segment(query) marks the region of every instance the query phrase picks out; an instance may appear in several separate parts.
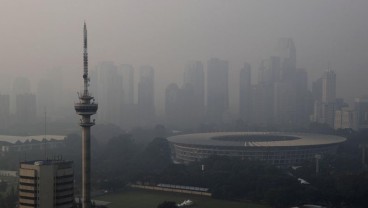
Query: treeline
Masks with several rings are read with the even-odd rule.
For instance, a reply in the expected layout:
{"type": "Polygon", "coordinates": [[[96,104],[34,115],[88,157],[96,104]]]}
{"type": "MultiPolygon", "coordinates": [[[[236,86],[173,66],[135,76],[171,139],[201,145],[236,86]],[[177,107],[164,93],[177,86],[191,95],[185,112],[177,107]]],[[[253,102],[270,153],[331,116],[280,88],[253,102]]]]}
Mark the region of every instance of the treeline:
{"type": "Polygon", "coordinates": [[[8,192],[4,192],[2,195],[0,192],[0,207],[3,208],[15,208],[17,203],[18,198],[16,193],[14,189],[13,188],[8,192]]]}
{"type": "MultiPolygon", "coordinates": [[[[361,150],[358,148],[367,142],[368,132],[356,132],[348,130],[340,130],[332,133],[347,137],[348,141],[339,148],[337,154],[323,157],[320,161],[320,172],[316,174],[314,161],[307,161],[298,169],[283,170],[259,161],[238,160],[233,158],[212,156],[213,157],[186,165],[172,163],[168,141],[162,137],[164,133],[164,128],[160,127],[150,131],[137,129],[131,134],[116,131],[115,135],[96,132],[97,138],[93,137],[92,146],[92,172],[93,190],[100,190],[116,191],[124,189],[128,183],[144,182],[152,184],[165,183],[209,188],[214,197],[224,199],[247,200],[269,204],[275,207],[284,207],[303,204],[320,204],[332,207],[368,207],[368,172],[363,170],[361,150]],[[300,184],[298,177],[306,180],[310,185],[300,184]]],[[[67,137],[65,141],[65,147],[48,153],[50,159],[62,155],[64,159],[73,160],[77,187],[80,183],[81,173],[81,139],[79,135],[73,134],[67,137]]],[[[2,157],[0,163],[1,169],[18,169],[18,161],[44,158],[44,152],[35,151],[19,154],[9,154],[2,157]]],[[[113,132],[107,128],[103,131],[113,132]]]]}

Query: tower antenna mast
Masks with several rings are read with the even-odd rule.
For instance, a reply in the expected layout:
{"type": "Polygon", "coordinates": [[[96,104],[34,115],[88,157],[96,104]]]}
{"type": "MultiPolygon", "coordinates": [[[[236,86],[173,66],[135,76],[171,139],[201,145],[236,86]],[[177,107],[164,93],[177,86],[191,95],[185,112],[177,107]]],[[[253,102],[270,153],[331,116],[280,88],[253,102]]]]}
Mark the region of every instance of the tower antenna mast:
{"type": "Polygon", "coordinates": [[[87,29],[86,24],[84,21],[83,36],[84,34],[83,44],[84,48],[83,53],[83,79],[84,87],[83,92],[78,94],[79,96],[79,102],[74,105],[77,114],[81,116],[80,125],[82,128],[82,208],[91,208],[91,186],[90,188],[91,180],[90,176],[91,170],[91,153],[90,128],[95,124],[94,119],[92,122],[90,117],[97,112],[98,107],[97,103],[91,102],[93,98],[90,94],[88,90],[89,83],[88,68],[88,62],[87,39],[87,29]]]}

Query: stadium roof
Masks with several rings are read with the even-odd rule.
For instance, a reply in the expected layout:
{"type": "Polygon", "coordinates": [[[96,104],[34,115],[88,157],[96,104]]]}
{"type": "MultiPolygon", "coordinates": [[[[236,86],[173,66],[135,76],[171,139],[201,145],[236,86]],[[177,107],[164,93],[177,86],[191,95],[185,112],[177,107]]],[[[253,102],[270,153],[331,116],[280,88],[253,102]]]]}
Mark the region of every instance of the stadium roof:
{"type": "Polygon", "coordinates": [[[188,144],[210,146],[214,146],[255,147],[282,147],[303,146],[326,145],[337,144],[346,141],[346,138],[338,136],[317,134],[297,133],[273,132],[215,132],[213,133],[206,133],[190,134],[173,136],[168,138],[168,141],[174,143],[188,144]]]}
{"type": "MultiPolygon", "coordinates": [[[[7,142],[13,144],[19,143],[30,142],[35,141],[42,142],[45,137],[45,135],[26,136],[14,136],[4,135],[0,135],[0,142],[7,142]]],[[[46,136],[47,141],[51,141],[58,140],[56,141],[64,140],[66,136],[60,135],[46,135],[46,136]]]]}

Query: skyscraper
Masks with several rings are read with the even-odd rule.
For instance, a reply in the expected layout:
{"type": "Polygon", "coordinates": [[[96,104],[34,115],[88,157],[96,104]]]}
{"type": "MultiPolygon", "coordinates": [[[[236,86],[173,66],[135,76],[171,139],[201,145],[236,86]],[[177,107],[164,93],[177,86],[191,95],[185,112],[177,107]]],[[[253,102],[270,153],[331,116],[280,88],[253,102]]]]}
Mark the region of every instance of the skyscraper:
{"type": "Polygon", "coordinates": [[[240,85],[239,92],[239,111],[240,117],[245,123],[249,123],[251,120],[251,114],[250,116],[251,110],[251,105],[252,101],[251,92],[252,91],[251,87],[251,68],[250,64],[246,63],[245,63],[243,68],[240,70],[239,81],[239,87],[240,85]]]}
{"type": "Polygon", "coordinates": [[[88,68],[88,63],[87,40],[87,30],[85,22],[84,25],[84,45],[83,60],[84,66],[83,70],[84,90],[79,95],[79,102],[75,104],[76,113],[82,117],[80,121],[80,125],[82,128],[82,208],[91,208],[91,189],[90,185],[91,159],[91,143],[90,128],[95,124],[94,120],[91,122],[91,116],[97,112],[98,106],[94,101],[90,101],[94,99],[90,94],[88,90],[89,83],[88,68]]]}
{"type": "Polygon", "coordinates": [[[74,208],[74,181],[73,164],[71,161],[51,160],[43,160],[41,161],[35,161],[21,162],[19,172],[19,184],[18,188],[19,194],[19,208],[74,208]]]}
{"type": "Polygon", "coordinates": [[[165,112],[167,124],[170,128],[174,128],[177,129],[181,124],[180,120],[182,119],[181,116],[181,112],[183,111],[181,104],[181,90],[176,83],[171,83],[166,87],[165,94],[165,112]]]}
{"type": "Polygon", "coordinates": [[[124,99],[124,103],[130,105],[132,105],[134,102],[134,69],[131,65],[127,64],[123,64],[118,67],[118,70],[122,72],[121,73],[123,77],[123,83],[124,99]]]}
{"type": "Polygon", "coordinates": [[[184,94],[188,96],[193,96],[185,98],[186,103],[190,102],[189,106],[191,106],[191,111],[193,114],[192,118],[190,118],[193,125],[197,125],[203,121],[205,110],[205,81],[204,68],[202,62],[198,61],[194,61],[187,63],[184,73],[183,84],[182,88],[185,92],[184,94]],[[194,95],[191,95],[191,91],[192,93],[194,95]]]}
{"type": "Polygon", "coordinates": [[[329,70],[324,73],[322,79],[322,102],[325,103],[334,103],[336,100],[336,76],[335,72],[329,69],[329,70]]]}
{"type": "Polygon", "coordinates": [[[228,76],[229,66],[228,61],[217,59],[219,58],[211,58],[207,64],[207,118],[208,122],[215,123],[220,123],[223,121],[223,117],[225,113],[228,109],[229,103],[228,80],[228,76]]]}
{"type": "Polygon", "coordinates": [[[139,118],[139,122],[140,124],[145,126],[149,125],[153,123],[155,118],[155,114],[154,93],[154,69],[150,66],[144,66],[140,68],[140,74],[138,86],[138,100],[139,118]]]}
{"type": "Polygon", "coordinates": [[[10,118],[10,95],[0,94],[0,129],[6,129],[8,127],[10,118]]]}
{"type": "Polygon", "coordinates": [[[296,49],[292,38],[280,38],[278,42],[277,52],[276,56],[280,57],[281,61],[281,71],[280,78],[284,80],[290,78],[296,70],[296,49]]]}
{"type": "Polygon", "coordinates": [[[313,89],[313,94],[315,95],[314,110],[312,121],[319,123],[323,123],[329,125],[330,127],[334,127],[335,120],[336,100],[336,76],[335,72],[329,69],[328,71],[324,72],[323,76],[318,80],[314,82],[313,89]]]}
{"type": "Polygon", "coordinates": [[[117,125],[120,125],[122,117],[122,111],[124,98],[123,97],[124,93],[123,88],[123,76],[121,70],[118,70],[118,67],[112,62],[101,62],[96,65],[96,69],[92,75],[92,78],[95,82],[91,84],[94,94],[99,101],[99,105],[101,108],[98,113],[97,118],[102,122],[109,123],[113,123],[117,125]]]}

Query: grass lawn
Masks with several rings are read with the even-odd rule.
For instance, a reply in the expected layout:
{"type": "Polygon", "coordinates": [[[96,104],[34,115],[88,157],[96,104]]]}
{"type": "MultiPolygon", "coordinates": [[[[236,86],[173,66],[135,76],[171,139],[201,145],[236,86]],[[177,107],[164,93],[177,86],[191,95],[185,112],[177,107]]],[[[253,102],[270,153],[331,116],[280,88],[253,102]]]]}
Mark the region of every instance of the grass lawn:
{"type": "Polygon", "coordinates": [[[101,200],[111,202],[111,204],[107,207],[112,208],[156,208],[158,204],[162,203],[164,201],[174,201],[180,203],[187,199],[193,200],[194,204],[195,205],[191,207],[204,208],[262,208],[266,208],[269,206],[249,203],[243,202],[229,201],[213,199],[209,197],[205,197],[190,195],[175,193],[164,192],[143,190],[132,190],[126,192],[114,193],[98,197],[96,200],[101,200]]]}

